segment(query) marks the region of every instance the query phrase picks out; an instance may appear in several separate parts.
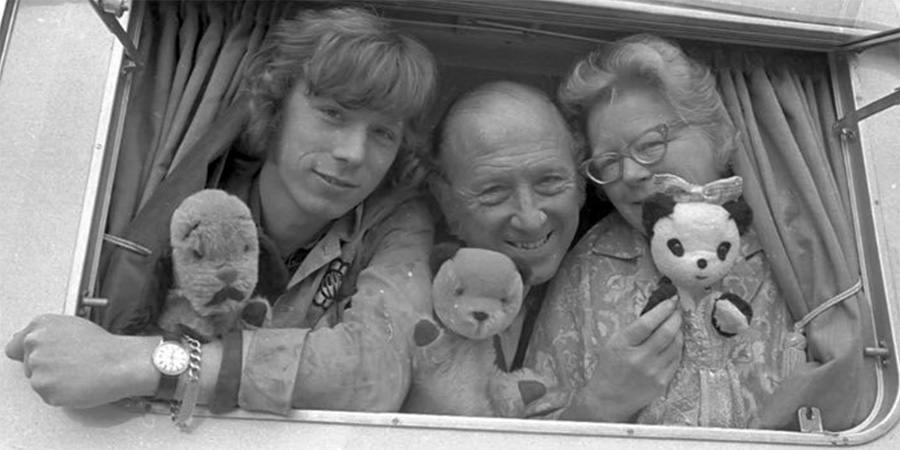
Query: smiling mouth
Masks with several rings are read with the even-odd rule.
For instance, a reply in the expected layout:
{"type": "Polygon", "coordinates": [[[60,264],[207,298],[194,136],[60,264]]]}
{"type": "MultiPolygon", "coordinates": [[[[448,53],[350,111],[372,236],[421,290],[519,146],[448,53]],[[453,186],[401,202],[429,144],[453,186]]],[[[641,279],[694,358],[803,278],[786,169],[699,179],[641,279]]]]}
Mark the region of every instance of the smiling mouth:
{"type": "Polygon", "coordinates": [[[553,233],[554,232],[550,232],[542,238],[538,240],[526,242],[507,241],[508,244],[518,249],[525,250],[534,250],[540,248],[546,244],[549,240],[553,233]]]}
{"type": "Polygon", "coordinates": [[[331,185],[341,188],[347,189],[356,187],[356,184],[350,182],[337,177],[326,174],[322,172],[316,171],[315,173],[326,182],[331,185]]]}
{"type": "Polygon", "coordinates": [[[709,277],[705,276],[697,275],[696,278],[697,280],[701,280],[701,281],[706,279],[709,277]]]}

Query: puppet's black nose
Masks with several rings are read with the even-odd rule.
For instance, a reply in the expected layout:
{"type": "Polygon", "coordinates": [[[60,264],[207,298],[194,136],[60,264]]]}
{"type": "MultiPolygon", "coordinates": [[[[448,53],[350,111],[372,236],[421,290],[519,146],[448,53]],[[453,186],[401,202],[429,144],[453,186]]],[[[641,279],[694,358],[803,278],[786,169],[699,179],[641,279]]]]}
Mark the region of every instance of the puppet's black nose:
{"type": "Polygon", "coordinates": [[[488,317],[488,314],[485,313],[480,311],[476,311],[472,313],[472,316],[476,321],[481,322],[485,321],[488,317]]]}
{"type": "Polygon", "coordinates": [[[707,260],[705,259],[699,259],[697,262],[697,266],[701,269],[705,269],[707,266],[707,260]]]}
{"type": "Polygon", "coordinates": [[[216,275],[216,277],[226,284],[230,284],[237,278],[238,272],[233,269],[226,269],[219,271],[216,275]]]}

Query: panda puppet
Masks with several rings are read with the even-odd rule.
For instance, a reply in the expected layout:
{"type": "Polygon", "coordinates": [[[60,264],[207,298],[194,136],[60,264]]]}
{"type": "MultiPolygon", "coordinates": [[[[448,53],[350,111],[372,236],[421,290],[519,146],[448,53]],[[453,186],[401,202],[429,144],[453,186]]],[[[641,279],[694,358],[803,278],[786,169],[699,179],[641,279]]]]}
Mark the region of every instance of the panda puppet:
{"type": "Polygon", "coordinates": [[[657,192],[643,203],[643,221],[654,264],[663,276],[658,287],[651,293],[642,315],[666,299],[676,297],[681,311],[684,346],[680,365],[664,396],[657,399],[641,412],[637,419],[639,423],[724,427],[747,427],[750,422],[740,385],[740,377],[731,359],[735,347],[740,345],[739,336],[751,328],[752,308],[745,299],[731,292],[722,292],[723,280],[741,258],[741,236],[747,231],[752,220],[752,211],[741,198],[742,179],[738,177],[717,180],[704,186],[696,186],[674,175],[662,174],[653,177],[657,192]]]}

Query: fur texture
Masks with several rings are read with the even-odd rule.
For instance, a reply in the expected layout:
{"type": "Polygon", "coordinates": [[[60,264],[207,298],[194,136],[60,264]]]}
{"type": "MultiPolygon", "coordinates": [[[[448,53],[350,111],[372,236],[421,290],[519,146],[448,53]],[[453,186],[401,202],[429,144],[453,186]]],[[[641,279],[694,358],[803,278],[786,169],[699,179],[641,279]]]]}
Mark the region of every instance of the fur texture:
{"type": "Polygon", "coordinates": [[[444,328],[427,318],[417,323],[413,338],[415,348],[413,385],[403,407],[403,411],[438,414],[508,417],[523,417],[540,408],[541,400],[547,400],[547,381],[528,368],[506,373],[498,367],[492,337],[506,329],[513,321],[521,308],[523,299],[523,281],[515,263],[503,254],[489,250],[469,248],[449,249],[438,245],[432,264],[437,267],[432,291],[435,313],[444,328]]]}
{"type": "Polygon", "coordinates": [[[174,287],[169,291],[159,325],[162,329],[171,333],[186,333],[204,342],[241,326],[253,328],[263,326],[271,316],[268,302],[260,297],[250,297],[256,288],[258,276],[259,244],[256,227],[248,207],[238,198],[220,190],[209,189],[200,191],[185,199],[173,214],[171,222],[172,268],[174,287]]]}
{"type": "MultiPolygon", "coordinates": [[[[678,294],[680,303],[692,308],[727,275],[740,257],[740,235],[748,229],[753,213],[743,201],[731,201],[721,205],[699,201],[677,203],[665,194],[656,194],[644,202],[643,222],[650,240],[650,247],[654,263],[664,277],[656,291],[652,293],[650,299],[641,314],[645,313],[666,299],[678,294]]],[[[752,317],[752,309],[746,301],[732,293],[723,293],[715,299],[711,321],[718,333],[729,338],[748,328],[752,317]]]]}

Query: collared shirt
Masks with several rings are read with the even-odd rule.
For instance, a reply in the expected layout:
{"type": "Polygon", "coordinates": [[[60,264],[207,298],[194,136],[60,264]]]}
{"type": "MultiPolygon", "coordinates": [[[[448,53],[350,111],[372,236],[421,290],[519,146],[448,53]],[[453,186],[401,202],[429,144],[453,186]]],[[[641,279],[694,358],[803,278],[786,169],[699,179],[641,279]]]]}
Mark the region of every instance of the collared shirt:
{"type": "MultiPolygon", "coordinates": [[[[432,217],[424,201],[412,191],[376,191],[363,203],[329,225],[290,277],[285,292],[274,302],[272,327],[244,332],[244,355],[238,403],[240,408],[284,414],[291,408],[366,411],[397,411],[402,404],[411,380],[411,339],[414,323],[431,312],[431,278],[428,262],[434,231],[432,217]]],[[[247,200],[255,217],[259,217],[258,192],[251,177],[244,182],[228,184],[228,190],[247,200]]]]}
{"type": "MultiPolygon", "coordinates": [[[[780,382],[783,344],[790,330],[790,316],[755,234],[751,231],[742,237],[741,251],[743,256],[722,282],[721,291],[737,294],[751,305],[754,313],[750,329],[732,338],[725,338],[710,332],[709,313],[702,305],[693,312],[682,312],[685,346],[679,368],[665,396],[654,401],[638,415],[640,423],[745,427],[756,426],[758,410],[780,382]]],[[[606,363],[598,357],[598,351],[614,333],[636,320],[661,277],[651,260],[648,240],[614,212],[589,230],[563,261],[557,274],[551,282],[538,320],[526,365],[555,376],[560,388],[574,394],[585,386],[599,365],[606,363]]],[[[580,401],[590,401],[590,396],[580,395],[580,401]]]]}

